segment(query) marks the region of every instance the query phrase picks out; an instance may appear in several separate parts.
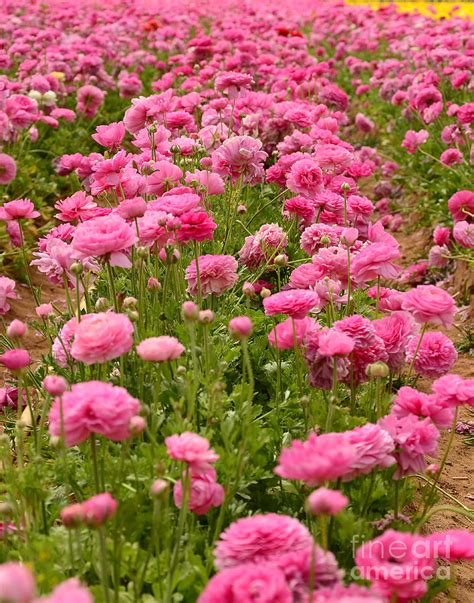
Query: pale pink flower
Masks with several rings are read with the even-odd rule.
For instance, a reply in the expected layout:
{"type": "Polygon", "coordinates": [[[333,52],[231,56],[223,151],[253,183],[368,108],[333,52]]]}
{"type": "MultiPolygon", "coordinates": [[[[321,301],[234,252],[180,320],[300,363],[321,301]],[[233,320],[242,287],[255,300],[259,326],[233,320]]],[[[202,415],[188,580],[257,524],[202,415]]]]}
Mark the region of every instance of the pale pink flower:
{"type": "Polygon", "coordinates": [[[77,91],[77,103],[76,108],[79,113],[83,113],[89,119],[93,118],[102,104],[106,94],[96,86],[87,84],[81,87],[77,91]]]}
{"type": "Polygon", "coordinates": [[[289,318],[273,327],[268,336],[269,344],[279,349],[293,349],[295,345],[299,348],[302,344],[308,330],[315,327],[316,321],[312,318],[307,316],[301,319],[297,319],[289,318]]]}
{"type": "Polygon", "coordinates": [[[144,360],[155,362],[163,362],[178,359],[186,348],[174,337],[166,336],[161,336],[159,337],[152,337],[141,341],[136,348],[137,355],[144,360]]]}
{"type": "Polygon", "coordinates": [[[96,133],[91,136],[93,140],[102,146],[110,148],[114,148],[120,146],[125,135],[125,125],[121,122],[113,122],[106,125],[97,126],[96,133]]]}
{"type": "Polygon", "coordinates": [[[0,594],[2,602],[9,603],[32,603],[35,596],[36,587],[33,575],[30,569],[18,562],[14,561],[0,564],[0,594]]]}
{"type": "Polygon", "coordinates": [[[118,504],[109,492],[105,492],[100,494],[96,495],[85,501],[81,504],[83,516],[83,520],[86,525],[93,527],[98,527],[104,524],[109,519],[113,517],[116,511],[118,504]]]}
{"type": "Polygon", "coordinates": [[[86,220],[94,216],[93,211],[97,206],[92,197],[87,195],[83,191],[78,191],[71,196],[57,202],[54,207],[58,210],[58,212],[55,217],[59,220],[66,222],[71,222],[75,220],[86,220]]]}
{"type": "Polygon", "coordinates": [[[118,357],[130,351],[133,343],[133,324],[126,315],[110,311],[105,313],[94,313],[84,315],[76,327],[70,353],[73,358],[86,364],[101,364],[118,357]]]}
{"type": "Polygon", "coordinates": [[[40,213],[34,209],[34,204],[28,199],[16,199],[16,200],[5,203],[0,207],[0,220],[8,221],[24,219],[32,219],[40,216],[40,213]]]}
{"type": "Polygon", "coordinates": [[[72,578],[63,582],[56,587],[54,589],[51,594],[35,602],[36,603],[93,603],[93,597],[89,590],[79,582],[78,578],[72,578]]]}
{"type": "Polygon", "coordinates": [[[428,378],[438,378],[450,371],[457,359],[458,355],[453,343],[447,336],[440,332],[427,332],[424,335],[418,348],[418,338],[413,338],[408,345],[406,356],[406,362],[411,365],[417,348],[416,358],[414,364],[414,370],[421,375],[428,378]]]}
{"type": "Polygon", "coordinates": [[[253,82],[253,77],[249,74],[231,71],[226,71],[218,74],[215,79],[215,89],[224,93],[231,99],[235,99],[243,90],[250,88],[253,82]]]}
{"type": "Polygon", "coordinates": [[[338,490],[332,490],[322,487],[321,487],[311,493],[307,499],[306,505],[308,510],[314,515],[335,515],[349,504],[349,499],[338,490]]]}
{"type": "Polygon", "coordinates": [[[16,282],[8,277],[4,276],[0,276],[0,315],[6,314],[10,309],[9,299],[17,299],[18,296],[15,290],[16,282]]]}
{"type": "MultiPolygon", "coordinates": [[[[217,481],[215,469],[211,468],[201,472],[191,472],[190,496],[188,502],[189,510],[198,515],[204,515],[213,507],[219,507],[222,503],[224,499],[224,489],[217,481]]],[[[182,481],[178,480],[175,484],[173,490],[173,495],[176,506],[181,509],[182,501],[182,481]]]]}
{"type": "Polygon", "coordinates": [[[221,533],[214,552],[216,567],[220,570],[238,566],[245,563],[266,563],[274,561],[283,554],[305,549],[312,545],[313,541],[310,533],[306,527],[297,520],[286,515],[280,515],[272,513],[242,518],[233,522],[225,531],[221,533]]]}
{"type": "Polygon", "coordinates": [[[253,326],[252,320],[246,316],[239,316],[232,318],[229,322],[229,331],[234,338],[239,339],[245,339],[249,337],[252,332],[253,326]]]}
{"type": "Polygon", "coordinates": [[[282,291],[265,298],[263,302],[264,309],[267,316],[272,316],[278,314],[286,314],[295,319],[302,319],[313,309],[319,304],[319,296],[314,291],[298,289],[299,290],[292,290],[282,291]]]}
{"type": "Polygon", "coordinates": [[[379,243],[372,243],[363,248],[356,254],[351,263],[351,276],[358,284],[362,284],[380,277],[387,279],[393,279],[397,277],[401,269],[393,263],[401,257],[399,249],[381,242],[379,243]]]}
{"type": "Polygon", "coordinates": [[[183,174],[182,170],[180,168],[169,161],[163,160],[155,162],[153,166],[154,170],[147,178],[147,186],[146,193],[153,195],[161,195],[175,185],[182,178],[183,174]]]}
{"type": "Polygon", "coordinates": [[[425,130],[417,131],[410,130],[406,132],[405,137],[401,145],[402,147],[406,149],[409,154],[413,154],[417,151],[418,147],[425,143],[429,137],[429,133],[425,130]]]}
{"type": "MultiPolygon", "coordinates": [[[[220,295],[235,285],[238,279],[237,270],[238,264],[233,256],[225,255],[204,255],[198,257],[198,263],[202,296],[206,297],[211,294],[220,295]]],[[[193,260],[186,269],[185,275],[188,285],[188,292],[195,297],[198,293],[198,284],[196,260],[193,260]]]]}
{"type": "Polygon", "coordinates": [[[441,377],[432,383],[432,390],[436,396],[441,402],[452,406],[456,405],[467,404],[474,407],[474,379],[464,379],[458,375],[453,374],[449,374],[441,377]]]}
{"type": "Polygon", "coordinates": [[[207,195],[219,195],[224,193],[224,183],[219,174],[205,170],[195,170],[192,172],[186,172],[185,181],[188,184],[194,184],[203,189],[207,195]]]}
{"type": "Polygon", "coordinates": [[[398,370],[402,367],[405,360],[405,354],[408,343],[410,339],[415,333],[417,329],[413,318],[408,312],[398,311],[394,311],[389,316],[373,321],[376,333],[383,340],[388,357],[387,364],[392,371],[398,370]]]}
{"type": "Polygon", "coordinates": [[[199,473],[212,468],[211,464],[217,461],[219,457],[211,447],[207,439],[192,432],[185,432],[181,434],[175,434],[164,439],[167,449],[168,455],[175,460],[187,463],[192,471],[199,473]]]}
{"type": "Polygon", "coordinates": [[[350,431],[343,432],[343,436],[347,437],[348,441],[356,451],[356,456],[350,465],[349,472],[343,476],[346,481],[353,479],[358,476],[367,474],[376,468],[384,469],[393,465],[396,461],[394,454],[395,444],[390,434],[378,425],[367,422],[364,426],[357,427],[350,431]]]}
{"type": "Polygon", "coordinates": [[[221,176],[229,176],[235,183],[240,177],[244,183],[252,184],[263,181],[264,172],[263,163],[267,157],[267,153],[262,150],[262,141],[248,136],[235,136],[225,140],[222,145],[212,152],[212,167],[215,172],[221,176]]]}
{"type": "Polygon", "coordinates": [[[460,221],[456,222],[453,228],[453,237],[458,244],[466,249],[470,249],[474,248],[474,224],[469,223],[465,220],[460,221]]]}
{"type": "Polygon", "coordinates": [[[17,170],[15,160],[11,156],[4,153],[0,153],[0,185],[6,185],[15,179],[17,170]]]}
{"type": "Polygon", "coordinates": [[[453,411],[451,406],[439,396],[426,394],[410,387],[404,386],[399,389],[396,396],[393,401],[392,414],[398,417],[403,417],[411,414],[420,417],[429,417],[438,428],[447,428],[451,425],[453,417],[453,411]]]}
{"type": "Polygon", "coordinates": [[[333,357],[336,356],[348,356],[354,348],[355,343],[352,338],[342,332],[335,329],[325,328],[320,331],[318,335],[319,339],[319,347],[318,352],[323,356],[333,357]]]}
{"type": "Polygon", "coordinates": [[[440,324],[447,328],[452,326],[455,315],[457,311],[454,300],[451,295],[439,287],[432,285],[420,285],[404,293],[402,301],[402,308],[412,314],[417,322],[422,323],[440,324]]]}
{"type": "Polygon", "coordinates": [[[300,246],[310,256],[314,255],[320,248],[325,246],[327,247],[337,245],[340,239],[342,229],[324,224],[313,224],[304,230],[300,239],[300,246]]]}

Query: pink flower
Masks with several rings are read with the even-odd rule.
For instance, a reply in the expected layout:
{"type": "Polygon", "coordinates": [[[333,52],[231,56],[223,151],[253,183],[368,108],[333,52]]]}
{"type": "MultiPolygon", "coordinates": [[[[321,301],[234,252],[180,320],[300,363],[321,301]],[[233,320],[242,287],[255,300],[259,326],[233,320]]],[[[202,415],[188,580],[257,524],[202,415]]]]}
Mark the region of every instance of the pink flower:
{"type": "MultiPolygon", "coordinates": [[[[417,351],[414,366],[415,371],[421,375],[430,378],[437,378],[447,373],[453,366],[457,359],[458,354],[451,340],[446,336],[440,332],[427,332],[424,335],[417,351]]],[[[406,360],[409,365],[413,360],[418,343],[418,338],[413,338],[409,343],[406,354],[406,360]]]]}
{"type": "Polygon", "coordinates": [[[125,253],[136,242],[137,238],[135,231],[123,218],[116,214],[95,218],[79,224],[75,230],[72,242],[72,247],[83,257],[102,257],[107,256],[112,266],[131,267],[131,263],[125,253]]]}
{"type": "Polygon", "coordinates": [[[394,264],[394,260],[398,260],[401,256],[399,249],[390,245],[381,242],[379,243],[371,243],[361,249],[354,258],[351,263],[351,275],[358,284],[362,284],[380,277],[387,279],[393,279],[397,277],[401,269],[394,264]]]}
{"type": "Polygon", "coordinates": [[[252,603],[256,601],[260,603],[292,603],[293,599],[291,592],[286,582],[284,574],[276,567],[263,565],[245,564],[235,568],[226,569],[214,576],[208,583],[204,591],[198,599],[197,603],[252,603]]]}
{"type": "Polygon", "coordinates": [[[181,193],[176,192],[185,187],[179,187],[175,189],[172,189],[156,200],[150,202],[149,207],[154,210],[156,210],[180,217],[184,214],[190,213],[201,205],[201,198],[197,194],[181,192],[181,193]]]}
{"type": "Polygon", "coordinates": [[[6,314],[10,309],[9,299],[17,299],[18,297],[16,291],[15,293],[16,282],[8,277],[4,276],[0,276],[0,315],[6,314]]]}
{"type": "Polygon", "coordinates": [[[245,339],[249,337],[252,332],[253,326],[252,320],[246,316],[239,316],[234,318],[229,321],[229,331],[234,338],[239,339],[245,339]]]}
{"type": "Polygon", "coordinates": [[[181,225],[177,233],[177,239],[181,244],[191,241],[196,241],[200,242],[206,240],[212,240],[214,231],[217,227],[217,225],[206,212],[194,212],[183,213],[180,217],[181,225]]]}
{"type": "Polygon", "coordinates": [[[136,349],[138,356],[144,360],[155,362],[163,362],[178,359],[186,348],[174,337],[166,336],[161,336],[159,337],[153,337],[142,340],[136,349]]]}
{"type": "Polygon", "coordinates": [[[69,447],[77,445],[84,441],[92,434],[98,434],[114,441],[121,441],[129,438],[131,434],[129,426],[131,418],[139,413],[140,407],[139,401],[128,394],[126,389],[99,381],[89,381],[73,385],[70,391],[66,391],[62,396],[55,399],[49,415],[49,431],[51,435],[62,436],[62,419],[64,424],[64,435],[65,445],[69,447]]]}
{"type": "Polygon", "coordinates": [[[185,181],[188,184],[195,184],[203,188],[207,195],[219,195],[224,193],[224,183],[221,177],[216,173],[204,170],[196,170],[193,172],[186,172],[185,181]]]}
{"type": "Polygon", "coordinates": [[[438,558],[444,559],[448,561],[456,561],[462,559],[466,559],[470,560],[474,559],[474,534],[466,530],[458,529],[451,529],[441,532],[436,532],[428,536],[427,539],[430,543],[433,554],[438,558]]]}
{"type": "Polygon", "coordinates": [[[390,414],[379,420],[378,424],[391,435],[397,447],[397,451],[395,455],[398,463],[397,469],[394,475],[394,479],[399,479],[405,476],[417,473],[423,473],[426,467],[425,455],[435,456],[437,450],[440,434],[438,430],[429,418],[420,421],[417,416],[410,414],[398,419],[394,414],[390,414]]]}
{"type": "Polygon", "coordinates": [[[474,102],[470,102],[462,105],[459,107],[456,113],[456,117],[460,123],[465,124],[470,124],[474,123],[474,102]]]}
{"type": "Polygon", "coordinates": [[[37,603],[93,603],[93,598],[91,593],[86,587],[82,586],[77,578],[71,578],[61,583],[53,590],[51,594],[40,599],[37,603]]]}
{"type": "Polygon", "coordinates": [[[288,243],[288,239],[284,230],[277,224],[265,224],[252,236],[245,237],[245,242],[239,253],[241,263],[251,270],[255,269],[265,263],[273,264],[273,261],[278,254],[284,251],[288,243]]]}
{"type": "Polygon", "coordinates": [[[32,603],[36,589],[35,580],[30,570],[25,566],[18,562],[7,562],[0,565],[0,592],[2,599],[5,603],[32,603]]]}
{"type": "Polygon", "coordinates": [[[455,148],[449,148],[441,153],[440,158],[441,163],[447,166],[451,166],[456,164],[460,164],[464,163],[464,159],[463,155],[459,149],[455,148]]]}
{"type": "Polygon", "coordinates": [[[97,206],[92,197],[87,195],[83,191],[78,191],[71,196],[57,202],[54,207],[60,212],[56,214],[56,219],[66,222],[71,222],[75,220],[86,220],[94,216],[93,211],[97,206]]]}
{"type": "Polygon", "coordinates": [[[404,293],[402,301],[402,308],[412,314],[417,322],[422,323],[440,324],[447,328],[451,327],[454,321],[454,317],[457,311],[454,300],[448,293],[439,287],[432,285],[420,285],[404,293]]]}
{"type": "Polygon", "coordinates": [[[119,147],[122,142],[125,135],[125,125],[121,122],[113,122],[106,125],[97,126],[96,133],[92,135],[92,139],[102,146],[110,148],[119,147]]]}
{"type": "Polygon", "coordinates": [[[437,245],[443,246],[448,244],[450,239],[450,228],[446,227],[437,226],[433,232],[433,242],[437,245]]]}
{"type": "Polygon", "coordinates": [[[289,290],[276,293],[264,299],[263,304],[266,316],[272,316],[276,314],[286,314],[295,319],[302,319],[314,308],[319,304],[319,296],[314,291],[306,290],[289,290]]]}
{"type": "Polygon", "coordinates": [[[357,128],[361,131],[365,133],[371,132],[375,127],[374,122],[367,117],[361,113],[357,113],[355,119],[355,124],[357,128]]]}
{"type": "Polygon", "coordinates": [[[349,472],[343,476],[345,481],[353,479],[358,476],[367,474],[376,468],[384,469],[393,465],[397,461],[393,455],[395,446],[394,442],[390,434],[379,426],[371,423],[367,423],[364,425],[343,433],[356,452],[356,456],[350,465],[349,472]]]}
{"type": "Polygon", "coordinates": [[[395,311],[386,317],[373,321],[376,333],[381,338],[384,343],[388,358],[387,363],[390,369],[394,371],[401,368],[405,360],[405,356],[406,348],[410,339],[414,334],[416,330],[416,326],[412,317],[408,312],[395,311]]]}
{"type": "Polygon", "coordinates": [[[314,319],[309,317],[305,317],[301,319],[288,318],[274,327],[268,335],[268,339],[271,345],[280,349],[293,349],[295,345],[299,347],[301,346],[308,330],[314,327],[315,323],[314,319]]]}
{"type": "Polygon", "coordinates": [[[77,318],[74,317],[66,322],[63,326],[57,337],[55,339],[52,346],[52,354],[54,359],[59,366],[63,368],[67,367],[70,358],[72,342],[77,328],[77,318]]]}
{"type": "Polygon", "coordinates": [[[116,209],[117,214],[125,220],[129,220],[141,217],[145,214],[148,206],[145,200],[141,197],[135,197],[131,198],[122,200],[116,209]]]}
{"type": "Polygon", "coordinates": [[[385,603],[386,599],[376,593],[356,584],[351,584],[347,586],[337,585],[331,588],[325,588],[317,590],[314,594],[312,601],[312,603],[385,603]]]}
{"type": "Polygon", "coordinates": [[[0,185],[6,185],[15,179],[17,170],[15,160],[10,156],[4,153],[0,153],[0,185]]]}
{"type": "MultiPolygon", "coordinates": [[[[216,473],[214,469],[210,468],[203,472],[196,473],[191,471],[191,476],[190,497],[188,501],[189,510],[198,515],[204,515],[213,507],[219,507],[222,503],[224,499],[224,489],[216,480],[216,473]]],[[[182,481],[177,481],[174,486],[173,491],[174,500],[177,507],[181,509],[182,501],[182,481]]]]}
{"type": "Polygon", "coordinates": [[[348,356],[354,348],[354,341],[347,335],[335,329],[326,328],[319,332],[319,354],[330,357],[339,356],[348,356]]]}
{"type": "Polygon", "coordinates": [[[307,509],[314,515],[334,515],[348,505],[349,499],[338,490],[332,490],[322,487],[321,487],[311,493],[307,500],[307,509]]]}
{"type": "Polygon", "coordinates": [[[3,366],[12,371],[20,370],[27,367],[31,362],[31,358],[27,350],[23,349],[12,349],[6,351],[0,355],[0,362],[3,366]]]}
{"type": "Polygon", "coordinates": [[[209,441],[205,438],[191,432],[185,432],[181,434],[176,434],[165,438],[165,442],[168,454],[172,459],[179,461],[188,463],[190,469],[198,473],[211,469],[211,464],[218,460],[219,456],[215,452],[210,446],[209,441]]]}
{"type": "Polygon", "coordinates": [[[71,348],[71,357],[86,364],[101,364],[118,357],[130,351],[133,343],[133,325],[126,315],[110,311],[105,313],[98,313],[86,314],[77,325],[73,342],[71,348]]]}
{"type": "Polygon", "coordinates": [[[286,180],[286,185],[289,190],[295,193],[300,194],[306,197],[311,197],[321,191],[323,182],[323,174],[318,164],[313,159],[301,159],[292,165],[286,180]]]}
{"type": "Polygon", "coordinates": [[[434,561],[431,556],[420,551],[427,551],[424,546],[425,538],[422,536],[388,530],[381,536],[364,544],[357,550],[355,560],[358,568],[363,578],[370,581],[383,595],[389,598],[395,593],[400,601],[408,601],[421,598],[427,591],[427,581],[433,576],[435,569],[434,561]]]}
{"type": "Polygon", "coordinates": [[[281,515],[270,513],[241,518],[235,521],[221,534],[214,551],[216,567],[221,570],[238,566],[247,563],[266,563],[274,561],[283,554],[294,552],[305,549],[313,544],[311,535],[305,526],[295,519],[286,515],[281,515]]]}
{"type": "Polygon", "coordinates": [[[285,201],[284,208],[285,212],[300,217],[305,225],[309,225],[313,220],[315,216],[316,211],[314,202],[306,197],[300,196],[296,196],[285,201]]]}
{"type": "Polygon", "coordinates": [[[293,440],[289,448],[284,448],[280,454],[278,466],[274,470],[276,474],[287,479],[304,481],[311,486],[322,484],[326,480],[333,481],[345,475],[350,470],[351,464],[355,461],[357,453],[355,449],[346,438],[340,436],[342,434],[330,433],[318,436],[312,432],[306,441],[293,440]]]}
{"type": "Polygon", "coordinates": [[[441,377],[432,383],[432,390],[440,401],[451,406],[456,405],[467,404],[474,407],[474,379],[462,379],[459,375],[449,374],[441,377]]]}
{"type": "Polygon", "coordinates": [[[40,212],[35,211],[33,203],[27,199],[18,199],[3,204],[0,208],[0,220],[7,221],[25,219],[32,219],[40,216],[40,212]]]}
{"type": "Polygon", "coordinates": [[[313,224],[304,230],[301,236],[300,241],[301,248],[310,256],[314,255],[320,247],[337,245],[339,242],[342,229],[324,224],[313,224]]]}
{"type": "Polygon", "coordinates": [[[112,497],[110,493],[106,492],[94,496],[82,503],[83,520],[86,525],[93,527],[98,527],[104,524],[108,520],[114,516],[118,505],[117,501],[112,497]]]}
{"type": "MultiPolygon", "coordinates": [[[[238,264],[234,257],[229,255],[203,255],[198,258],[198,263],[202,296],[206,297],[211,294],[220,295],[235,285],[238,279],[237,270],[238,264]]],[[[193,260],[186,269],[185,275],[188,285],[188,292],[195,297],[198,293],[198,282],[196,260],[193,260]]]]}
{"type": "Polygon", "coordinates": [[[451,406],[440,397],[433,395],[429,395],[406,386],[400,388],[393,402],[392,414],[399,418],[406,416],[410,414],[420,417],[429,417],[438,428],[447,428],[452,424],[453,412],[451,406]]]}
{"type": "Polygon", "coordinates": [[[77,90],[77,104],[76,108],[79,113],[83,113],[89,119],[93,118],[102,104],[105,97],[105,93],[97,87],[92,85],[84,85],[77,90]]]}
{"type": "Polygon", "coordinates": [[[402,147],[406,149],[409,154],[414,154],[419,147],[427,141],[429,137],[429,133],[425,130],[421,130],[417,132],[412,130],[406,131],[405,137],[401,145],[402,147]]]}
{"type": "Polygon", "coordinates": [[[147,186],[146,193],[153,195],[161,195],[172,187],[182,178],[183,174],[182,170],[177,166],[170,162],[165,160],[161,160],[154,163],[154,170],[147,178],[147,186]]]}
{"type": "Polygon", "coordinates": [[[253,80],[251,75],[232,71],[220,72],[215,79],[215,86],[216,90],[221,91],[227,95],[231,99],[236,98],[242,90],[250,88],[253,80]]]}
{"type": "Polygon", "coordinates": [[[238,178],[242,178],[243,182],[248,184],[262,182],[264,173],[263,163],[267,157],[267,153],[262,150],[262,141],[248,136],[235,136],[225,140],[223,144],[211,153],[212,167],[215,172],[221,176],[230,176],[233,182],[236,182],[238,178]]]}
{"type": "Polygon", "coordinates": [[[314,326],[308,328],[305,334],[304,343],[304,358],[308,368],[308,378],[309,384],[313,387],[328,390],[332,388],[334,376],[334,365],[336,365],[337,380],[341,381],[349,375],[349,361],[347,358],[338,356],[334,357],[324,356],[319,353],[319,334],[320,332],[319,325],[315,324],[314,326]]]}
{"type": "Polygon", "coordinates": [[[474,224],[469,223],[464,220],[455,223],[453,230],[453,237],[458,244],[466,249],[470,249],[474,248],[474,224]]]}
{"type": "Polygon", "coordinates": [[[47,375],[43,381],[43,386],[48,393],[53,396],[59,396],[63,394],[68,388],[68,384],[64,377],[57,375],[47,375]]]}
{"type": "Polygon", "coordinates": [[[453,194],[448,201],[448,208],[455,222],[465,220],[469,222],[474,219],[468,214],[474,214],[474,192],[466,190],[462,190],[453,194]]]}

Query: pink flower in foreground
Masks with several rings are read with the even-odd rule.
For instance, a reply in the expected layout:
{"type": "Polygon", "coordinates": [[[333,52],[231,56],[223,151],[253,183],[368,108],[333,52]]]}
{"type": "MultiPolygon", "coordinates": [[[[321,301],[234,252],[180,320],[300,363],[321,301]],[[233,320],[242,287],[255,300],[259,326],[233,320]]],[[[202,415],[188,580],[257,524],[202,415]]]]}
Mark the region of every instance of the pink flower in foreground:
{"type": "Polygon", "coordinates": [[[356,451],[356,456],[351,463],[349,471],[344,477],[345,482],[358,476],[367,474],[376,468],[384,469],[393,465],[396,461],[394,455],[395,444],[390,434],[379,426],[371,423],[366,424],[343,433],[356,451]]]}
{"type": "Polygon", "coordinates": [[[267,316],[272,316],[276,314],[286,314],[295,319],[302,319],[313,309],[319,304],[319,295],[313,291],[297,289],[299,290],[292,290],[282,291],[265,298],[263,302],[264,309],[267,316]]]}
{"type": "MultiPolygon", "coordinates": [[[[213,507],[217,507],[221,505],[224,499],[224,489],[217,481],[215,469],[211,468],[203,472],[196,473],[191,471],[191,476],[190,497],[188,501],[189,510],[198,515],[204,515],[213,507]]],[[[182,501],[182,481],[180,480],[175,483],[173,490],[174,501],[177,507],[181,509],[182,501]]]]}
{"type": "Polygon", "coordinates": [[[211,447],[207,439],[192,432],[185,432],[181,434],[176,434],[165,438],[165,442],[168,454],[172,459],[179,461],[188,463],[190,470],[197,472],[204,472],[212,468],[211,464],[218,460],[219,457],[211,447]]]}
{"type": "Polygon", "coordinates": [[[337,433],[331,433],[319,435],[311,433],[306,441],[293,440],[290,447],[283,449],[278,460],[278,465],[273,471],[278,475],[289,480],[301,480],[311,486],[319,485],[326,481],[334,481],[348,473],[357,456],[357,452],[347,438],[337,433]]]}
{"type": "Polygon", "coordinates": [[[420,285],[404,293],[402,300],[402,308],[412,314],[417,322],[422,323],[440,324],[447,328],[451,327],[454,321],[454,317],[457,311],[454,300],[451,295],[439,287],[432,285],[420,285]]]}
{"type": "Polygon", "coordinates": [[[15,179],[17,170],[15,160],[11,156],[4,153],[0,153],[0,185],[6,185],[15,179]]]}
{"type": "Polygon", "coordinates": [[[118,357],[130,351],[133,343],[133,324],[126,315],[110,311],[105,313],[94,313],[85,315],[77,325],[73,342],[71,348],[71,357],[87,364],[101,364],[118,357]]]}
{"type": "Polygon", "coordinates": [[[312,603],[385,603],[386,601],[384,597],[365,587],[360,586],[356,584],[351,584],[347,586],[341,585],[337,585],[331,588],[325,588],[317,590],[314,594],[312,601],[312,603]]]}
{"type": "Polygon", "coordinates": [[[218,226],[206,212],[191,211],[183,214],[180,217],[180,227],[176,235],[178,241],[182,244],[192,241],[200,242],[206,240],[212,240],[214,231],[218,226]]]}
{"type": "Polygon", "coordinates": [[[78,578],[71,578],[61,583],[53,590],[51,594],[39,600],[37,603],[93,603],[94,600],[89,590],[79,582],[78,578]]]}
{"type": "Polygon", "coordinates": [[[0,220],[9,221],[23,219],[32,219],[40,216],[40,213],[34,209],[34,205],[29,199],[18,199],[3,204],[0,208],[0,220]]]}
{"type": "Polygon", "coordinates": [[[15,292],[16,282],[12,279],[8,277],[4,276],[0,276],[0,315],[6,314],[10,309],[9,299],[17,299],[17,293],[15,292]]]}
{"type": "MultiPolygon", "coordinates": [[[[237,271],[238,263],[233,256],[225,255],[203,255],[198,258],[198,263],[202,296],[206,297],[211,294],[220,295],[235,285],[238,279],[237,271]]],[[[193,260],[189,265],[186,270],[185,276],[188,284],[188,290],[190,294],[196,296],[198,293],[198,281],[196,260],[193,260]]]]}
{"type": "Polygon", "coordinates": [[[474,379],[464,379],[458,375],[452,374],[445,375],[433,382],[432,386],[432,390],[439,400],[451,406],[466,404],[474,407],[474,379]]]}
{"type": "Polygon", "coordinates": [[[425,455],[435,455],[437,450],[440,434],[438,430],[429,418],[420,421],[417,416],[410,414],[398,419],[394,414],[390,414],[379,420],[378,424],[391,435],[397,447],[396,457],[398,463],[398,467],[394,475],[394,479],[399,479],[405,476],[417,473],[423,473],[426,467],[425,455]]]}
{"type": "Polygon", "coordinates": [[[294,518],[284,515],[269,513],[239,519],[233,522],[220,536],[215,549],[215,565],[220,570],[238,566],[245,563],[265,563],[273,561],[283,554],[305,549],[313,544],[312,536],[304,525],[294,518]]]}
{"type": "Polygon", "coordinates": [[[252,603],[258,601],[258,603],[292,603],[293,599],[292,594],[286,582],[283,572],[274,566],[257,564],[245,564],[238,567],[224,570],[213,577],[208,583],[204,591],[198,599],[197,603],[252,603]]]}
{"type": "Polygon", "coordinates": [[[35,580],[30,570],[25,566],[18,562],[8,562],[0,565],[0,591],[1,601],[7,603],[32,603],[36,589],[35,580]]]}
{"type": "Polygon", "coordinates": [[[430,418],[437,427],[446,428],[452,424],[453,412],[451,406],[440,398],[433,395],[429,395],[407,386],[400,388],[393,402],[392,414],[399,418],[412,414],[422,418],[426,417],[430,418]]]}
{"type": "Polygon", "coordinates": [[[144,360],[155,362],[163,362],[179,358],[186,348],[174,337],[166,336],[161,336],[159,337],[153,337],[142,340],[136,349],[138,356],[144,360]]]}
{"type": "Polygon", "coordinates": [[[414,368],[417,373],[428,378],[437,378],[447,373],[454,365],[457,359],[458,355],[453,342],[446,336],[440,332],[426,332],[423,337],[417,352],[418,338],[413,338],[409,343],[406,354],[406,362],[411,365],[416,351],[416,358],[414,368]]]}
{"type": "Polygon", "coordinates": [[[135,230],[122,218],[116,214],[95,218],[79,224],[75,230],[72,242],[72,247],[83,257],[104,257],[110,261],[111,265],[127,268],[131,267],[130,261],[125,253],[134,245],[137,239],[135,230]]]}
{"type": "Polygon", "coordinates": [[[421,598],[427,592],[427,581],[434,575],[435,565],[433,558],[425,553],[426,549],[424,545],[425,537],[416,535],[388,530],[381,536],[371,541],[364,543],[356,552],[356,564],[363,578],[371,581],[378,591],[386,597],[396,594],[399,601],[408,601],[421,598]]]}
{"type": "Polygon", "coordinates": [[[49,433],[54,436],[62,437],[62,419],[64,426],[64,437],[66,446],[70,447],[79,444],[92,434],[98,434],[115,441],[121,441],[129,438],[131,434],[129,426],[131,418],[139,413],[141,402],[129,395],[126,389],[99,381],[90,381],[76,384],[72,386],[70,391],[65,392],[61,397],[55,399],[49,415],[49,433]]]}
{"type": "Polygon", "coordinates": [[[462,559],[474,560],[474,534],[466,530],[458,529],[451,529],[441,532],[436,532],[426,537],[430,544],[430,549],[434,555],[438,558],[444,559],[448,561],[454,561],[462,559]]]}
{"type": "Polygon", "coordinates": [[[350,500],[338,490],[332,490],[322,487],[321,487],[311,493],[307,500],[307,509],[314,515],[334,515],[347,506],[350,500]]]}

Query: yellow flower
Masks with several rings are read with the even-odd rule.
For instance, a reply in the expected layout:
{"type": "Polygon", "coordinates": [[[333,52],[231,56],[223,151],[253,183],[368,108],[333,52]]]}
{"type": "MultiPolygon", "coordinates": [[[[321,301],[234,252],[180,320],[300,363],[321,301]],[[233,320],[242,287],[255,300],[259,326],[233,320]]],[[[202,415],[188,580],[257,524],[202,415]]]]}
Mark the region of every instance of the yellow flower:
{"type": "Polygon", "coordinates": [[[54,71],[50,73],[51,76],[61,81],[63,81],[65,80],[65,76],[64,72],[54,71]]]}

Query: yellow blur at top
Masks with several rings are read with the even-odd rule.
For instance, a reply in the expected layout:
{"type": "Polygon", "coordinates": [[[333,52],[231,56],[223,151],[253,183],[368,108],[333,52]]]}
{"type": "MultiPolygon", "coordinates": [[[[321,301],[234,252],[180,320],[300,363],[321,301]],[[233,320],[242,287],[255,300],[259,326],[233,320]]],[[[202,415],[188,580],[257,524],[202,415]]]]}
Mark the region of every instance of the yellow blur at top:
{"type": "MultiPolygon", "coordinates": [[[[424,1],[395,1],[393,2],[402,12],[418,10],[421,13],[436,18],[454,16],[461,16],[474,18],[474,2],[462,2],[436,1],[432,2],[424,1]],[[453,12],[452,11],[454,7],[460,7],[453,12]]],[[[390,3],[385,1],[349,0],[345,0],[346,4],[353,5],[361,5],[370,6],[373,8],[379,8],[390,3]]]]}

